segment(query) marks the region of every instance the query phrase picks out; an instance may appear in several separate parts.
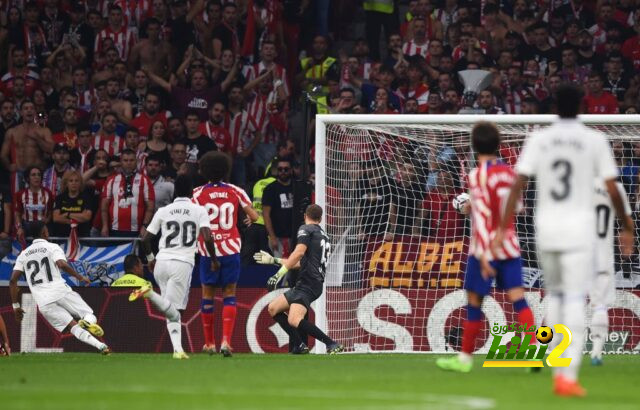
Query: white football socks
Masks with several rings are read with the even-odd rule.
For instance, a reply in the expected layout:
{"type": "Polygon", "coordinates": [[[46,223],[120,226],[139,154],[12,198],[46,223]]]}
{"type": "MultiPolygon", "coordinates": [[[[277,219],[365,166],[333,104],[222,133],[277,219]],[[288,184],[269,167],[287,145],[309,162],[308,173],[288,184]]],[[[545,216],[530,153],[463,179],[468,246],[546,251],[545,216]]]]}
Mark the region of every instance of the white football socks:
{"type": "Polygon", "coordinates": [[[147,297],[155,307],[163,313],[168,320],[175,322],[180,320],[180,314],[176,308],[166,299],[152,290],[148,292],[147,297]]]}
{"type": "MultiPolygon", "coordinates": [[[[562,296],[561,292],[549,290],[545,298],[547,302],[547,310],[544,325],[551,327],[554,332],[554,337],[547,348],[547,352],[549,352],[559,344],[560,338],[555,338],[555,329],[553,329],[553,325],[560,323],[562,323],[562,296]]],[[[552,373],[555,375],[564,375],[564,367],[552,367],[552,373]]]]}
{"type": "Polygon", "coordinates": [[[178,319],[178,321],[167,321],[167,327],[171,341],[173,346],[174,352],[184,352],[181,342],[181,323],[178,319]]]}
{"type": "Polygon", "coordinates": [[[582,292],[576,291],[564,292],[563,315],[564,322],[558,322],[567,326],[570,330],[572,334],[572,342],[567,348],[565,352],[562,356],[571,358],[571,364],[565,368],[564,376],[571,381],[577,381],[580,365],[582,360],[584,339],[586,314],[586,301],[585,296],[582,292]]]}
{"type": "Polygon", "coordinates": [[[79,340],[94,347],[99,350],[105,349],[106,345],[94,337],[88,332],[80,327],[80,326],[76,324],[71,328],[70,332],[79,340]]]}
{"type": "Polygon", "coordinates": [[[608,310],[606,305],[594,306],[590,330],[591,330],[591,338],[593,343],[592,348],[591,357],[600,359],[602,357],[602,353],[608,330],[609,323],[608,310]]]}

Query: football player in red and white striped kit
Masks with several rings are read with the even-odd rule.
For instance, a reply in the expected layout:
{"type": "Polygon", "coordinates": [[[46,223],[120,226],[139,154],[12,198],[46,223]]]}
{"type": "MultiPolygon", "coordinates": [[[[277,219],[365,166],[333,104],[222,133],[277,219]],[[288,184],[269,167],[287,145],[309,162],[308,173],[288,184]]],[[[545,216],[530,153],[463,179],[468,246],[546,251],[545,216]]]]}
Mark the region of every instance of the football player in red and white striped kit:
{"type": "Polygon", "coordinates": [[[202,237],[198,237],[198,248],[200,256],[199,269],[202,288],[201,317],[205,341],[203,351],[213,354],[216,350],[213,326],[214,291],[216,286],[222,287],[223,303],[223,334],[220,352],[226,357],[232,356],[231,341],[236,315],[236,300],[235,293],[240,271],[240,258],[241,240],[237,225],[239,207],[243,209],[252,222],[258,220],[258,215],[251,205],[251,201],[244,190],[234,185],[223,182],[230,169],[229,157],[225,154],[216,151],[205,154],[199,161],[200,174],[209,182],[193,191],[193,202],[205,207],[210,217],[210,227],[214,242],[217,259],[220,264],[218,271],[211,271],[211,260],[202,237]]]}
{"type": "Polygon", "coordinates": [[[104,186],[101,196],[102,236],[130,237],[143,236],[147,225],[151,221],[154,210],[155,193],[153,185],[148,177],[136,171],[137,165],[136,152],[126,148],[121,155],[121,161],[122,171],[109,177],[104,186]]]}
{"type": "MultiPolygon", "coordinates": [[[[488,122],[477,122],[471,133],[472,147],[477,154],[477,167],[470,171],[468,178],[472,232],[464,284],[468,296],[467,319],[464,323],[461,352],[456,356],[437,360],[437,366],[443,369],[469,373],[472,367],[472,354],[475,349],[475,343],[482,330],[483,319],[481,309],[483,298],[489,294],[493,278],[496,277],[496,287],[506,291],[517,315],[519,325],[530,328],[534,325],[534,316],[524,297],[520,249],[513,221],[510,221],[504,235],[504,239],[494,254],[491,248],[491,243],[500,224],[500,217],[512,186],[516,179],[516,174],[510,166],[498,159],[497,155],[500,142],[500,134],[495,125],[488,122]]],[[[532,345],[535,341],[535,333],[526,332],[532,345]]],[[[465,207],[461,212],[468,213],[470,208],[465,207]]]]}
{"type": "Polygon", "coordinates": [[[47,223],[51,222],[54,200],[54,195],[46,188],[42,187],[42,181],[43,171],[36,166],[31,166],[26,169],[24,173],[27,187],[17,192],[14,198],[14,206],[15,220],[17,236],[20,240],[24,240],[24,234],[25,228],[30,222],[41,221],[47,223]]]}

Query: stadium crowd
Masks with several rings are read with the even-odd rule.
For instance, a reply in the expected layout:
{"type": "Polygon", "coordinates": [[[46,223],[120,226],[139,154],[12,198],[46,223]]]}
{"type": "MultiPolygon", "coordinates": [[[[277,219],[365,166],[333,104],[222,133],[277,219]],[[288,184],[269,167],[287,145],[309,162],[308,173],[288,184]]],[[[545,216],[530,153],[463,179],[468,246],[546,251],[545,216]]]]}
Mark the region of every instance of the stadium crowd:
{"type": "MultiPolygon", "coordinates": [[[[317,113],[437,114],[454,113],[468,106],[493,114],[554,113],[554,92],[562,81],[585,84],[584,111],[593,114],[637,113],[640,108],[640,0],[481,1],[449,0],[239,0],[223,2],[219,0],[86,0],[0,0],[0,180],[4,186],[1,193],[0,242],[7,253],[12,237],[23,237],[25,223],[37,220],[50,222],[55,236],[67,236],[74,225],[80,236],[139,237],[156,209],[172,201],[174,180],[178,174],[189,174],[198,181],[197,160],[213,149],[227,153],[233,164],[229,181],[253,193],[254,206],[265,213],[244,235],[256,249],[269,247],[286,255],[294,203],[292,180],[300,175],[301,110],[304,92],[313,93],[317,113]],[[472,101],[465,101],[458,71],[478,68],[493,73],[491,84],[472,101]]],[[[629,188],[636,190],[637,165],[635,170],[629,188]]],[[[637,148],[621,146],[620,154],[637,148]]],[[[425,181],[425,190],[439,181],[425,181]]]]}

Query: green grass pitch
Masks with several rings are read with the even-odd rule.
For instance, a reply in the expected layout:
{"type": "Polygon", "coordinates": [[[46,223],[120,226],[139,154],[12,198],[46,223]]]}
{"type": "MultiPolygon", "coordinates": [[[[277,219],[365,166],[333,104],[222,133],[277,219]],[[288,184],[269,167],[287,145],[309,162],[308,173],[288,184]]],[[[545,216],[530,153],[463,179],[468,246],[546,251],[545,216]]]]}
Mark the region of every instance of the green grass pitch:
{"type": "Polygon", "coordinates": [[[398,354],[318,356],[295,356],[280,354],[261,355],[239,354],[226,359],[221,356],[192,355],[189,361],[174,361],[169,354],[116,354],[106,357],[95,354],[31,354],[0,358],[0,410],[44,409],[115,409],[120,410],[143,409],[294,409],[482,409],[486,408],[509,409],[637,409],[639,397],[640,356],[607,356],[603,367],[591,367],[586,356],[581,372],[581,380],[589,393],[586,399],[555,398],[551,393],[550,371],[546,367],[541,373],[529,374],[523,369],[481,369],[482,356],[475,356],[475,369],[469,374],[445,373],[435,367],[436,355],[402,355],[398,354]]]}

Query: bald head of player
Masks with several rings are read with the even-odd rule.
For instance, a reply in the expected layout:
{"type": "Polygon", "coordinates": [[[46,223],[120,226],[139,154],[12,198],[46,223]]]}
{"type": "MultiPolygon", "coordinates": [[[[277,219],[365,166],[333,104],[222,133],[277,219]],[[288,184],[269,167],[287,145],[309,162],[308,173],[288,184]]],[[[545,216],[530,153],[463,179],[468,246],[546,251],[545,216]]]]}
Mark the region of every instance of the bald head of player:
{"type": "Polygon", "coordinates": [[[485,121],[481,121],[476,123],[472,130],[471,135],[472,149],[480,156],[496,156],[500,142],[500,134],[495,124],[485,121]]]}
{"type": "Polygon", "coordinates": [[[199,170],[201,175],[211,183],[216,183],[221,181],[227,177],[230,167],[229,158],[225,153],[216,151],[205,153],[199,161],[199,170]]]}
{"type": "Polygon", "coordinates": [[[187,175],[178,175],[174,182],[174,198],[180,198],[178,197],[189,198],[192,196],[193,189],[193,185],[191,177],[187,175]]]}
{"type": "Polygon", "coordinates": [[[581,108],[583,97],[583,92],[578,86],[570,83],[564,83],[559,86],[556,95],[557,108],[560,118],[576,118],[581,108]]]}
{"type": "Polygon", "coordinates": [[[34,239],[41,239],[48,240],[49,234],[48,229],[45,223],[41,221],[35,221],[29,223],[25,233],[30,237],[34,239]]]}
{"type": "Polygon", "coordinates": [[[323,212],[321,206],[314,204],[307,206],[304,215],[306,225],[307,224],[320,224],[322,217],[323,212]]]}

